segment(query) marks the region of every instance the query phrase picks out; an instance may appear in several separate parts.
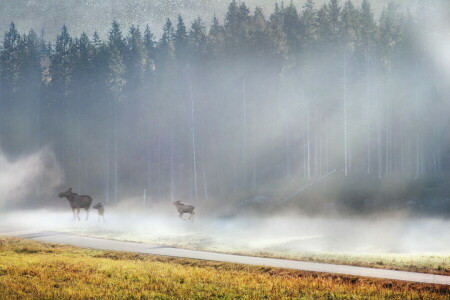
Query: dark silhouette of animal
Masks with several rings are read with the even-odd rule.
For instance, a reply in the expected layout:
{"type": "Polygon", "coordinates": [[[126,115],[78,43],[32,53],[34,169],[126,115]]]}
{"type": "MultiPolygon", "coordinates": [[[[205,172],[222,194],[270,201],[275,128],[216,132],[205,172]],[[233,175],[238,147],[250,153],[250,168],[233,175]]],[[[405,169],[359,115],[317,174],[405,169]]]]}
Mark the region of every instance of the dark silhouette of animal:
{"type": "Polygon", "coordinates": [[[91,205],[92,201],[91,197],[87,195],[80,195],[76,193],[72,192],[72,188],[69,188],[67,191],[63,192],[58,195],[61,198],[66,198],[69,202],[73,212],[75,221],[78,217],[78,220],[80,220],[79,213],[80,213],[80,209],[85,209],[87,214],[86,215],[86,220],[88,220],[89,213],[89,209],[91,205]]]}
{"type": "Polygon", "coordinates": [[[187,205],[180,202],[181,201],[175,201],[177,202],[173,202],[173,203],[176,207],[179,213],[179,216],[182,220],[182,216],[185,212],[186,213],[190,214],[189,220],[193,220],[192,219],[195,213],[194,212],[195,207],[191,205],[187,205]]]}
{"type": "Polygon", "coordinates": [[[98,211],[99,221],[100,221],[102,217],[104,222],[105,222],[104,211],[105,211],[103,205],[101,203],[97,203],[94,207],[93,205],[93,209],[97,209],[98,211]]]}

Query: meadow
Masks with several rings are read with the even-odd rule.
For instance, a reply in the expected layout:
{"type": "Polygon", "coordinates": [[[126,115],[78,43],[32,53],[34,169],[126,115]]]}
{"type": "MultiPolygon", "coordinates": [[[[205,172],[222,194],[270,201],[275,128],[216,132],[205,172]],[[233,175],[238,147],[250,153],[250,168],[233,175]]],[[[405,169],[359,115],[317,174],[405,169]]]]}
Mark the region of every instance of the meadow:
{"type": "Polygon", "coordinates": [[[248,266],[233,264],[143,255],[120,252],[91,250],[0,236],[0,299],[171,299],[448,299],[450,292],[449,286],[412,283],[388,280],[305,272],[263,267],[248,266]]]}

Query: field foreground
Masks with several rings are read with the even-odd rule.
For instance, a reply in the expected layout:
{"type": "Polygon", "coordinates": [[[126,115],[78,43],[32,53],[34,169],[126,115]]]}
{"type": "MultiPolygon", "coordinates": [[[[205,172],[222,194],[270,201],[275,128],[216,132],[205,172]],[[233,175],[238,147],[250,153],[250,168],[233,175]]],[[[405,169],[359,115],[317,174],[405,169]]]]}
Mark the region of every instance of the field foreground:
{"type": "Polygon", "coordinates": [[[448,299],[450,291],[449,286],[411,283],[396,281],[304,272],[264,267],[253,267],[234,264],[142,255],[119,252],[90,250],[67,246],[62,246],[0,236],[0,298],[5,299],[31,298],[40,299],[97,299],[101,298],[168,299],[282,299],[290,298],[297,299],[448,299]]]}

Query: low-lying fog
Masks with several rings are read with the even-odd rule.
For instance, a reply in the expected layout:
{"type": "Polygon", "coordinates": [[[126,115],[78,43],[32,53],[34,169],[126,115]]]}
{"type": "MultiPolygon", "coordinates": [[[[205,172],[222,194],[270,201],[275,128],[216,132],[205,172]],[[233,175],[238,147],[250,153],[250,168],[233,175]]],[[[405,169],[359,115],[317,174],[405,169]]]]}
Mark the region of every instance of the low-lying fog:
{"type": "Polygon", "coordinates": [[[326,218],[298,216],[277,216],[265,218],[254,218],[213,219],[203,215],[200,208],[193,222],[178,219],[176,209],[168,204],[158,209],[164,213],[148,212],[123,213],[118,211],[106,211],[106,223],[100,222],[96,213],[92,211],[88,221],[84,220],[85,212],[81,213],[81,222],[75,222],[69,208],[65,211],[17,211],[0,215],[0,227],[30,228],[46,230],[54,230],[114,239],[153,243],[199,249],[230,252],[253,253],[261,252],[276,254],[292,255],[308,252],[390,253],[427,254],[448,254],[450,247],[450,236],[444,233],[450,228],[449,220],[425,218],[393,217],[383,217],[366,220],[359,218],[326,218]]]}
{"type": "Polygon", "coordinates": [[[89,220],[85,220],[86,213],[83,209],[80,214],[81,221],[74,221],[68,201],[57,197],[56,186],[60,185],[64,177],[51,151],[47,149],[12,162],[0,154],[1,169],[0,176],[0,229],[10,227],[21,229],[32,229],[62,231],[100,237],[217,251],[247,253],[262,253],[287,256],[310,252],[392,253],[417,253],[450,254],[450,235],[446,234],[450,228],[450,221],[446,219],[420,217],[397,213],[393,215],[362,217],[325,216],[317,217],[296,214],[286,215],[262,216],[240,215],[228,218],[220,217],[223,213],[200,204],[196,205],[194,222],[179,219],[175,206],[168,200],[158,204],[150,203],[144,205],[135,199],[113,206],[106,204],[106,222],[99,222],[97,212],[91,208],[89,220]],[[30,170],[42,170],[39,181],[37,173],[30,170]],[[44,204],[58,209],[42,209],[44,204]],[[46,199],[45,201],[36,201],[36,199],[46,199]],[[26,205],[33,205],[25,210],[26,205]]]}

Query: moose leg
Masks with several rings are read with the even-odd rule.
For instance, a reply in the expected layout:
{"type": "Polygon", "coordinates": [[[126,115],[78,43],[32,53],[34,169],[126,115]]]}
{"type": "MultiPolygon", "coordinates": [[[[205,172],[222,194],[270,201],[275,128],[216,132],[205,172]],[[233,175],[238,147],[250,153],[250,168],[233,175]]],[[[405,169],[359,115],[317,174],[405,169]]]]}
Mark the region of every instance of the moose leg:
{"type": "Polygon", "coordinates": [[[80,211],[79,207],[77,210],[77,216],[79,222],[80,220],[80,215],[79,217],[80,211]]]}
{"type": "Polygon", "coordinates": [[[86,214],[87,212],[86,217],[86,222],[88,219],[89,213],[89,209],[86,209],[86,214]]]}
{"type": "Polygon", "coordinates": [[[76,221],[76,213],[75,208],[72,208],[74,220],[76,221]]]}
{"type": "Polygon", "coordinates": [[[180,211],[179,218],[182,219],[182,217],[183,213],[181,212],[180,211]]]}

